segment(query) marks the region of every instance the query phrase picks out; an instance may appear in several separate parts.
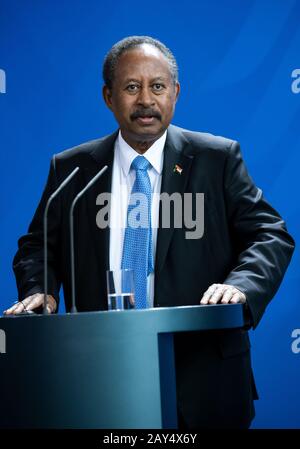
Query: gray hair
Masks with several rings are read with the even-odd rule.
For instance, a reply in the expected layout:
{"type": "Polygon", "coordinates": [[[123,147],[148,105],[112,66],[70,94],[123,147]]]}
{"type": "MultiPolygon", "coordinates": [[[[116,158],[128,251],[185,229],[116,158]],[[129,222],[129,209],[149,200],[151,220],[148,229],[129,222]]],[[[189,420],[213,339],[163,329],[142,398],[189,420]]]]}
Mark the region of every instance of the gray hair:
{"type": "Polygon", "coordinates": [[[145,44],[149,44],[156,48],[164,55],[167,60],[169,64],[171,74],[174,85],[178,80],[178,66],[175,58],[173,54],[169,48],[168,48],[160,41],[148,36],[131,36],[125,38],[113,45],[113,46],[110,50],[105,57],[103,65],[103,77],[105,85],[111,90],[114,78],[115,70],[119,59],[124,52],[145,44]]]}

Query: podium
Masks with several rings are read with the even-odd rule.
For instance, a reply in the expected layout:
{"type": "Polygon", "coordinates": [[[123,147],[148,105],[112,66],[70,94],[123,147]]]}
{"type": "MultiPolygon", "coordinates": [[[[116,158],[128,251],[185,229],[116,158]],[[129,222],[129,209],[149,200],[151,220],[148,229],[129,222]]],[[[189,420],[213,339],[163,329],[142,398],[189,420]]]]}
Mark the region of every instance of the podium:
{"type": "Polygon", "coordinates": [[[173,344],[173,334],[177,332],[187,332],[243,327],[243,305],[223,305],[219,304],[136,310],[91,312],[59,315],[10,316],[0,318],[1,336],[5,335],[5,353],[0,353],[0,428],[23,428],[90,429],[94,428],[117,429],[177,428],[175,366],[173,344]]]}

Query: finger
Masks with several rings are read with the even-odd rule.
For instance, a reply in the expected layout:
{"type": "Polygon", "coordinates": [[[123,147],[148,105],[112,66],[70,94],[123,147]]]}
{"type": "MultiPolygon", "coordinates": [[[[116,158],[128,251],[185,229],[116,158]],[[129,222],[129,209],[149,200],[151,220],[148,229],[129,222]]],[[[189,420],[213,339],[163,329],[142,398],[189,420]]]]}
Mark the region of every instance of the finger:
{"type": "Polygon", "coordinates": [[[24,312],[24,306],[21,302],[17,302],[19,303],[14,305],[9,309],[8,309],[6,314],[8,315],[13,314],[17,314],[22,312],[23,310],[24,312]]]}
{"type": "Polygon", "coordinates": [[[228,304],[230,300],[231,300],[234,295],[236,291],[232,288],[228,288],[223,292],[223,296],[220,302],[223,304],[228,304]]]}
{"type": "Polygon", "coordinates": [[[27,310],[33,310],[35,309],[43,304],[43,295],[39,294],[35,294],[23,300],[23,302],[27,310]]]}
{"type": "Polygon", "coordinates": [[[52,309],[50,305],[48,304],[46,308],[47,311],[50,315],[52,313],[52,309]]]}
{"type": "Polygon", "coordinates": [[[41,304],[41,299],[39,298],[39,294],[35,294],[28,297],[14,305],[10,308],[5,311],[6,313],[4,314],[8,315],[15,314],[19,314],[25,311],[31,310],[37,307],[41,304]]]}
{"type": "Polygon", "coordinates": [[[230,303],[236,304],[242,302],[242,296],[243,294],[239,292],[236,292],[233,296],[230,301],[230,303]]]}
{"type": "Polygon", "coordinates": [[[200,304],[204,305],[208,304],[208,303],[210,296],[211,295],[205,294],[204,294],[200,301],[200,304]]]}
{"type": "MultiPolygon", "coordinates": [[[[48,313],[54,313],[57,307],[57,305],[56,300],[51,296],[53,295],[48,295],[47,298],[47,304],[46,309],[48,313]]],[[[35,303],[39,305],[34,306],[36,307],[42,305],[44,306],[44,296],[43,294],[39,294],[38,302],[35,303]]]]}
{"type": "Polygon", "coordinates": [[[208,304],[210,298],[212,294],[213,294],[217,287],[217,284],[212,284],[206,291],[203,295],[202,299],[200,300],[200,304],[208,304]]]}
{"type": "Polygon", "coordinates": [[[29,301],[25,302],[25,300],[21,300],[16,306],[11,309],[13,309],[11,313],[12,314],[19,314],[25,312],[29,310],[31,310],[30,303],[29,301]]]}
{"type": "Polygon", "coordinates": [[[220,286],[214,293],[211,297],[209,301],[209,304],[217,304],[222,297],[224,291],[224,287],[222,286],[220,286]]]}
{"type": "MultiPolygon", "coordinates": [[[[8,315],[12,314],[16,314],[21,312],[25,310],[26,307],[27,309],[26,300],[25,298],[24,300],[20,301],[16,301],[11,307],[4,311],[4,314],[8,315]]],[[[27,298],[27,300],[31,298],[31,296],[27,298]]],[[[28,304],[28,301],[27,302],[28,304]]]]}
{"type": "Polygon", "coordinates": [[[56,309],[56,302],[52,301],[50,298],[48,299],[49,301],[46,308],[47,312],[50,314],[54,313],[56,309]]]}
{"type": "Polygon", "coordinates": [[[17,304],[15,304],[9,308],[3,311],[3,313],[7,315],[12,314],[14,310],[15,310],[19,303],[17,304]]]}
{"type": "MultiPolygon", "coordinates": [[[[26,299],[30,299],[26,306],[27,310],[33,310],[41,306],[44,306],[44,294],[40,293],[38,293],[26,299]]],[[[50,313],[54,313],[56,309],[57,305],[56,301],[51,295],[47,295],[47,303],[46,310],[50,313]]],[[[24,299],[23,303],[26,301],[24,299]]]]}
{"type": "Polygon", "coordinates": [[[56,311],[57,305],[56,300],[51,296],[49,296],[49,304],[51,309],[51,313],[54,313],[56,311]]]}

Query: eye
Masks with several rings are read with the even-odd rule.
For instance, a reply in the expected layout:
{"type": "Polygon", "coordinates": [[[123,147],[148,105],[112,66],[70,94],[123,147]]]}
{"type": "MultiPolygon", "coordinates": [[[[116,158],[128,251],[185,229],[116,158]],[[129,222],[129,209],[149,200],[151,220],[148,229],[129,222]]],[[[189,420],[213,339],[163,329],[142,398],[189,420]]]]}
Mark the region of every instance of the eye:
{"type": "Polygon", "coordinates": [[[158,91],[158,92],[163,90],[165,86],[163,84],[159,83],[156,83],[152,85],[153,90],[158,91]]]}
{"type": "Polygon", "coordinates": [[[135,84],[129,84],[126,88],[127,91],[133,93],[137,91],[139,86],[135,84]]]}

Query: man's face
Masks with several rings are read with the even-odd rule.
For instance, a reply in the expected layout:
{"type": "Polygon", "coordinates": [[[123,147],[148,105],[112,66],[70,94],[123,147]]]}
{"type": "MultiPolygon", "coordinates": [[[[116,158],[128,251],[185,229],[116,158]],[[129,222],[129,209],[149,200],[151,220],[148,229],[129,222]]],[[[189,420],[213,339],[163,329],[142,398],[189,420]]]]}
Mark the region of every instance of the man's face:
{"type": "Polygon", "coordinates": [[[159,50],[152,46],[144,43],[143,45],[123,53],[118,62],[115,72],[112,89],[110,90],[104,85],[103,93],[106,104],[112,110],[119,125],[124,138],[131,145],[135,147],[138,142],[147,142],[150,144],[161,136],[169,125],[173,116],[176,102],[179,92],[179,83],[174,84],[167,59],[164,56],[159,50]]]}

